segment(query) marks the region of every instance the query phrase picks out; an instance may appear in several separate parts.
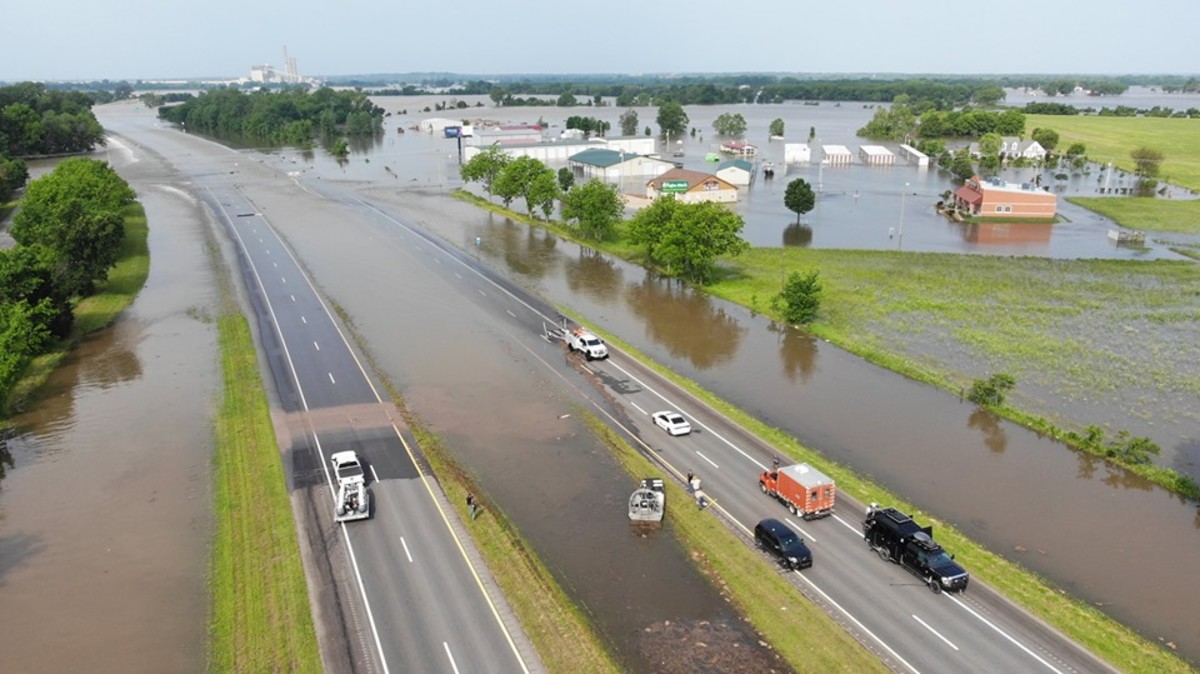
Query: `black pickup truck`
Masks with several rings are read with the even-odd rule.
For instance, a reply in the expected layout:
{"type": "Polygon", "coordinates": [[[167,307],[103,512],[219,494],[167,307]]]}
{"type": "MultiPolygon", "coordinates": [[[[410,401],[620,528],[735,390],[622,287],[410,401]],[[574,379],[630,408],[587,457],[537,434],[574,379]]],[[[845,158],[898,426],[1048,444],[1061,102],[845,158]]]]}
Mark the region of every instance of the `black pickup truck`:
{"type": "Polygon", "coordinates": [[[935,594],[944,591],[965,591],[969,581],[969,575],[932,537],[932,527],[921,527],[909,516],[893,508],[879,508],[872,503],[863,524],[864,538],[869,546],[884,559],[899,564],[924,581],[935,594]]]}

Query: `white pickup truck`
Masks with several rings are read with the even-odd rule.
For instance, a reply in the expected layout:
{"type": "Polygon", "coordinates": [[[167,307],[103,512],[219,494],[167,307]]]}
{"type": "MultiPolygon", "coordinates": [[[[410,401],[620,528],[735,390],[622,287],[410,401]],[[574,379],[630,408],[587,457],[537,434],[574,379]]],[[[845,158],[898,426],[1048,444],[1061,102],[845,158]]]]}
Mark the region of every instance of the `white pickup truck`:
{"type": "Polygon", "coordinates": [[[583,328],[577,328],[567,333],[567,342],[569,350],[582,352],[588,360],[606,359],[609,355],[606,345],[596,336],[583,328]]]}
{"type": "Polygon", "coordinates": [[[350,450],[334,453],[330,459],[333,466],[337,481],[339,486],[351,483],[365,484],[365,471],[355,451],[350,450]]]}

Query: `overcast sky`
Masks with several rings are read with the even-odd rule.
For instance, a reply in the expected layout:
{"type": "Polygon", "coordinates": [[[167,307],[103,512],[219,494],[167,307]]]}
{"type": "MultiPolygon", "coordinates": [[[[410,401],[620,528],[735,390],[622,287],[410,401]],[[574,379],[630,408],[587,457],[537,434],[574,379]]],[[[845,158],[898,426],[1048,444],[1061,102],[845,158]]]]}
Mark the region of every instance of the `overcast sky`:
{"type": "Polygon", "coordinates": [[[1200,0],[1006,0],[998,3],[943,0],[778,0],[770,1],[662,0],[522,3],[469,0],[447,2],[268,0],[211,0],[185,3],[177,0],[15,0],[0,7],[0,81],[245,77],[254,63],[282,66],[282,47],[287,45],[302,74],[311,76],[439,71],[474,74],[756,72],[851,73],[1191,73],[1200,72],[1200,0]]]}

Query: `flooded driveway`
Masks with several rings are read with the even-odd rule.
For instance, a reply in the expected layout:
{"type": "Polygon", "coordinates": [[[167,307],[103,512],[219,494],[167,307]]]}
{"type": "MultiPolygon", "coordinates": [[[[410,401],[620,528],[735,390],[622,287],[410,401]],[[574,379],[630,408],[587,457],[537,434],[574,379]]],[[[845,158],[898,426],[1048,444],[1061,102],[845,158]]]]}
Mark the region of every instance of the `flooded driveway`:
{"type": "Polygon", "coordinates": [[[206,578],[211,532],[211,419],[217,396],[215,327],[210,321],[214,283],[205,248],[205,218],[193,202],[173,187],[146,181],[165,179],[164,166],[113,161],[116,167],[134,186],[150,220],[151,269],[146,287],[113,327],[94,335],[72,353],[47,382],[42,400],[12,420],[16,434],[6,442],[15,464],[0,485],[0,641],[0,670],[11,672],[58,672],[204,671],[208,603],[206,578]]]}

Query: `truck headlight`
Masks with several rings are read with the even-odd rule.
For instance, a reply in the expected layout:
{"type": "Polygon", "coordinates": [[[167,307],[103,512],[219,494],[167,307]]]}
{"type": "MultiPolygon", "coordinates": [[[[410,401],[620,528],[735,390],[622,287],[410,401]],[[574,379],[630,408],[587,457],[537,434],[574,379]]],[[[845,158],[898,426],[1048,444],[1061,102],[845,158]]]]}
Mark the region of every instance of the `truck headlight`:
{"type": "Polygon", "coordinates": [[[950,586],[952,584],[953,580],[953,579],[947,577],[943,577],[941,580],[942,585],[946,586],[950,586]]]}

